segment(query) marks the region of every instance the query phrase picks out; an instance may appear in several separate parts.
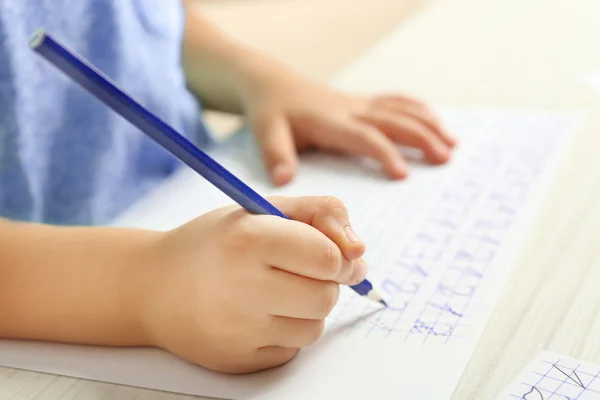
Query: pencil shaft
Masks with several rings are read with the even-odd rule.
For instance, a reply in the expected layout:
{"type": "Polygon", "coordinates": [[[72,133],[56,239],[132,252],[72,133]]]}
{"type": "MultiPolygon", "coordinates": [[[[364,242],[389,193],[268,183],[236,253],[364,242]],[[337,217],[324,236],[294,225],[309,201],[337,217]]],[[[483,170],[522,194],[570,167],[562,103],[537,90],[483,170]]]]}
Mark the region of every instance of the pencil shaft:
{"type": "MultiPolygon", "coordinates": [[[[181,161],[206,179],[250,213],[272,215],[291,219],[213,159],[170,126],[149,111],[125,93],[114,83],[91,65],[41,30],[33,36],[30,43],[31,47],[48,61],[97,98],[170,152],[181,161]]],[[[361,296],[372,297],[380,303],[385,304],[372,289],[372,285],[367,279],[351,288],[361,296]]]]}
{"type": "Polygon", "coordinates": [[[125,93],[100,72],[67,50],[48,35],[44,35],[41,42],[37,43],[35,50],[54,65],[116,112],[149,136],[169,151],[180,160],[198,173],[251,213],[274,215],[289,219],[288,217],[247,185],[175,130],[125,93]]]}

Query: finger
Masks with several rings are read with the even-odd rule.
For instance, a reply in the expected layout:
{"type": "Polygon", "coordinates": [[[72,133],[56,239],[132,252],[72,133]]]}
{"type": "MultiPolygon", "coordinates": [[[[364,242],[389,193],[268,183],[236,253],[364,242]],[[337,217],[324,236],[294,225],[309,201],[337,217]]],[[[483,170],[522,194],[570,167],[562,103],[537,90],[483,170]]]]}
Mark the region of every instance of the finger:
{"type": "Polygon", "coordinates": [[[441,141],[441,139],[423,125],[411,118],[401,115],[396,115],[385,112],[376,111],[372,111],[359,118],[360,120],[375,126],[397,143],[417,148],[422,150],[427,160],[433,163],[443,163],[447,162],[450,156],[448,146],[441,141]]]}
{"type": "Polygon", "coordinates": [[[290,361],[297,356],[300,351],[300,348],[289,348],[274,346],[268,346],[257,349],[255,358],[254,358],[252,366],[249,366],[245,372],[252,372],[280,366],[290,361]]]}
{"type": "Polygon", "coordinates": [[[269,271],[267,278],[268,282],[265,286],[272,288],[261,297],[262,306],[270,315],[304,319],[323,319],[327,317],[337,302],[339,297],[339,286],[336,282],[314,280],[274,268],[269,271]]]}
{"type": "MultiPolygon", "coordinates": [[[[351,261],[344,257],[339,247],[321,232],[310,225],[297,221],[292,221],[280,218],[261,218],[256,227],[261,233],[260,246],[264,247],[261,253],[265,264],[286,272],[281,278],[287,286],[299,285],[301,282],[297,280],[290,282],[291,277],[298,279],[311,278],[306,281],[314,283],[312,287],[308,284],[302,286],[303,291],[311,288],[314,292],[319,281],[333,281],[343,284],[355,284],[359,282],[358,278],[366,274],[366,266],[362,260],[351,261]]],[[[281,296],[286,296],[284,291],[281,296]]],[[[277,281],[271,284],[276,285],[277,281]]],[[[302,295],[296,298],[301,299],[302,295]]]]}
{"type": "Polygon", "coordinates": [[[303,222],[315,228],[327,237],[337,245],[346,259],[353,260],[362,256],[366,249],[365,245],[354,230],[351,225],[346,207],[342,201],[332,196],[307,196],[294,198],[286,197],[270,197],[271,201],[287,215],[294,220],[303,222]]]}
{"type": "Polygon", "coordinates": [[[377,98],[373,102],[374,107],[377,107],[395,114],[408,115],[424,125],[438,136],[447,146],[454,147],[456,146],[457,142],[456,138],[444,127],[440,118],[424,109],[423,108],[404,104],[395,100],[390,100],[377,98]]]}
{"type": "Polygon", "coordinates": [[[297,168],[298,158],[295,145],[289,124],[283,116],[274,112],[264,112],[254,117],[251,124],[258,141],[266,167],[274,184],[280,186],[289,183],[295,174],[297,168]]]}
{"type": "Polygon", "coordinates": [[[325,322],[323,319],[300,319],[276,316],[272,316],[270,323],[270,332],[266,335],[265,340],[266,344],[289,348],[300,348],[309,346],[317,342],[324,332],[325,322]]]}
{"type": "MultiPolygon", "coordinates": [[[[312,279],[336,282],[346,284],[353,282],[352,278],[357,268],[366,269],[364,262],[349,262],[353,258],[360,257],[365,251],[364,243],[350,242],[346,236],[341,240],[349,243],[342,243],[349,256],[344,256],[340,247],[324,234],[313,226],[309,225],[310,220],[294,220],[294,214],[289,211],[294,209],[288,205],[296,202],[296,208],[303,207],[297,205],[308,202],[303,198],[281,198],[274,205],[293,219],[262,215],[247,215],[242,209],[238,210],[246,218],[239,219],[237,224],[224,235],[226,246],[239,249],[259,256],[264,264],[270,266],[312,279]],[[353,252],[359,255],[354,257],[353,252]]],[[[344,211],[346,224],[341,226],[350,226],[344,211]]],[[[345,230],[343,235],[348,235],[345,230]]]]}
{"type": "Polygon", "coordinates": [[[385,174],[392,179],[404,179],[408,174],[408,169],[397,146],[387,137],[374,126],[362,122],[358,120],[350,120],[339,123],[334,129],[340,130],[339,135],[347,138],[338,145],[345,152],[350,154],[368,157],[380,163],[385,174]]]}

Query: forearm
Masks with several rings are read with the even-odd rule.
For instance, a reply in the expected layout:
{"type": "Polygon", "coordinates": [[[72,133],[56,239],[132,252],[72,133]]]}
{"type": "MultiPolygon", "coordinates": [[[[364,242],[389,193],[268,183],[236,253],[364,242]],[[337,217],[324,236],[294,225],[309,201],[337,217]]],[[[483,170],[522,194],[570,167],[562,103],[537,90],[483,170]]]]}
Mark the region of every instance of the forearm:
{"type": "Polygon", "coordinates": [[[183,45],[183,65],[189,87],[204,102],[207,107],[227,112],[242,113],[244,99],[250,98],[257,89],[258,91],[264,81],[287,75],[292,72],[288,69],[258,52],[237,43],[223,34],[215,27],[201,16],[196,7],[193,0],[182,0],[186,10],[186,26],[183,45]]]}
{"type": "Polygon", "coordinates": [[[144,270],[145,262],[150,257],[143,254],[156,239],[156,233],[143,231],[107,228],[67,228],[10,222],[0,219],[0,338],[26,339],[101,345],[126,346],[145,345],[147,340],[142,326],[140,305],[147,289],[144,270]]]}

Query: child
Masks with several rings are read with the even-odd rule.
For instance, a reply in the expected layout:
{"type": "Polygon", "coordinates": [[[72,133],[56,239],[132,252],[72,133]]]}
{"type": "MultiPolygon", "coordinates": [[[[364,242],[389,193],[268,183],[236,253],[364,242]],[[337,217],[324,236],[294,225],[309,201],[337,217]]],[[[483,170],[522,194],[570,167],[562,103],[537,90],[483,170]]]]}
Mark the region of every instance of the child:
{"type": "Polygon", "coordinates": [[[94,227],[108,222],[176,169],[177,161],[140,132],[65,77],[26,46],[31,33],[42,26],[93,63],[139,101],[203,147],[213,143],[200,118],[199,99],[209,108],[244,114],[261,147],[273,184],[284,185],[295,177],[298,151],[310,148],[368,156],[380,162],[384,172],[392,179],[403,179],[409,172],[394,144],[419,147],[430,162],[445,163],[455,142],[428,108],[420,102],[398,95],[365,98],[339,93],[308,80],[223,36],[194,10],[193,1],[111,0],[51,1],[23,0],[0,3],[0,180],[0,240],[0,337],[115,346],[157,346],[209,369],[235,373],[255,371],[285,363],[320,336],[325,318],[336,302],[340,284],[354,284],[365,278],[364,245],[352,230],[343,204],[335,198],[273,198],[274,204],[295,220],[250,215],[237,206],[216,209],[170,232],[94,227]]]}

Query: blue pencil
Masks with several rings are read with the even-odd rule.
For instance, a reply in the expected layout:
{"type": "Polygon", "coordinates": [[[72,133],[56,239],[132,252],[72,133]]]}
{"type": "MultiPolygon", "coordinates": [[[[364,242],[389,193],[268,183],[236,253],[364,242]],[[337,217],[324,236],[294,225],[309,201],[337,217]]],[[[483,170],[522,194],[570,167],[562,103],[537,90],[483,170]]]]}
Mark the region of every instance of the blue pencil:
{"type": "MultiPolygon", "coordinates": [[[[272,215],[291,219],[261,196],[166,123],[153,114],[121,90],[88,62],[74,52],[69,50],[45,31],[41,30],[33,34],[29,46],[69,77],[162,146],[180,160],[202,176],[250,213],[272,215]]],[[[370,282],[366,280],[350,288],[361,295],[387,306],[386,302],[376,292],[370,282]]]]}

